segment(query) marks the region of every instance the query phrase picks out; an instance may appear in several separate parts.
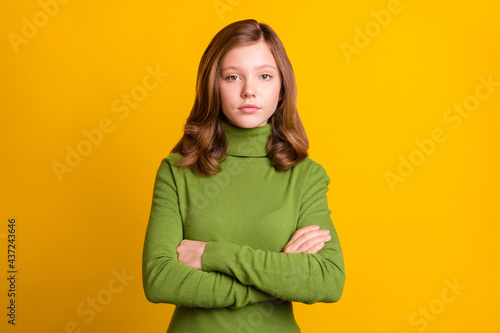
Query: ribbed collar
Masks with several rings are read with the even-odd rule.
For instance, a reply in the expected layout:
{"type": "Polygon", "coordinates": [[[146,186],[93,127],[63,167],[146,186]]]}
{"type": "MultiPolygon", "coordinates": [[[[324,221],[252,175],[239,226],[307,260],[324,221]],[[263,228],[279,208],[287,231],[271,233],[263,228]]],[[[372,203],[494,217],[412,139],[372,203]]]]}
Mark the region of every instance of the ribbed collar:
{"type": "Polygon", "coordinates": [[[267,151],[266,146],[267,140],[271,133],[271,124],[269,123],[263,126],[252,128],[243,128],[235,126],[223,121],[223,125],[229,145],[229,150],[228,155],[234,156],[263,157],[267,156],[267,151]]]}

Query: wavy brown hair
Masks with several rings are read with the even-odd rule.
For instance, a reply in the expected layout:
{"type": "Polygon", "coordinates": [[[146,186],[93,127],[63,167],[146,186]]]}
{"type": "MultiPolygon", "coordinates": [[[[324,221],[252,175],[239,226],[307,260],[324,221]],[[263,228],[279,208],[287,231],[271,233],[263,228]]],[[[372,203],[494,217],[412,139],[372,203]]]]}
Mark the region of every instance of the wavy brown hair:
{"type": "Polygon", "coordinates": [[[184,128],[183,136],[170,153],[179,153],[183,156],[175,162],[178,167],[188,167],[197,174],[206,176],[216,174],[221,170],[220,163],[226,156],[229,148],[222,122],[227,119],[221,109],[219,83],[222,59],[227,52],[236,47],[251,45],[263,40],[272,52],[280,74],[282,83],[280,93],[282,97],[274,113],[269,119],[272,130],[267,142],[267,154],[276,170],[283,170],[291,168],[308,156],[308,140],[296,107],[297,91],[294,72],[283,45],[275,31],[269,25],[250,19],[231,23],[218,32],[211,41],[203,55],[198,68],[195,101],[184,128]]]}

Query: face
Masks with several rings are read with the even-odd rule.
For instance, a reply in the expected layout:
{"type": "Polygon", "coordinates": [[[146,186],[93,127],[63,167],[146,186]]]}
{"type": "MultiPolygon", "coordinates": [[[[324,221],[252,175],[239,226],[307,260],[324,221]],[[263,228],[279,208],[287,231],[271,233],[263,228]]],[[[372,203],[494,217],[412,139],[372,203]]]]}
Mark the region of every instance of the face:
{"type": "Polygon", "coordinates": [[[269,119],[275,111],[280,100],[281,78],[274,57],[263,40],[253,45],[236,47],[231,50],[222,58],[221,69],[221,75],[219,79],[221,107],[230,124],[244,128],[252,128],[266,125],[269,119]]]}

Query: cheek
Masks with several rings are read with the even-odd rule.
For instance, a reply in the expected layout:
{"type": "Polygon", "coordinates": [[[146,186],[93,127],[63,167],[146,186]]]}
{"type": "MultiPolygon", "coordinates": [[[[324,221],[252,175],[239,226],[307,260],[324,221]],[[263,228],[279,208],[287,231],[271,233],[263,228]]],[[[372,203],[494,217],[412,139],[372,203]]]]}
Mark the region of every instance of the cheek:
{"type": "Polygon", "coordinates": [[[221,87],[220,89],[220,93],[221,103],[225,105],[225,104],[229,104],[231,102],[232,96],[230,89],[229,90],[226,86],[225,88],[221,87]]]}
{"type": "Polygon", "coordinates": [[[220,97],[221,104],[224,105],[226,104],[227,97],[225,96],[227,95],[225,90],[221,88],[219,93],[220,97]]]}
{"type": "Polygon", "coordinates": [[[273,101],[276,101],[276,103],[278,102],[279,98],[280,91],[281,87],[281,85],[277,85],[270,89],[269,92],[269,97],[272,97],[273,101]]]}

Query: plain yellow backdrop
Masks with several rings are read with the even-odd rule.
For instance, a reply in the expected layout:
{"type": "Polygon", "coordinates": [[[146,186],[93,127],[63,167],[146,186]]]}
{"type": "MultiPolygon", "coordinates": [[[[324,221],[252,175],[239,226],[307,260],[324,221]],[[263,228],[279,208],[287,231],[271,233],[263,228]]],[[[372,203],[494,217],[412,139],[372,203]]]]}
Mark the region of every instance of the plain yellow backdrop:
{"type": "Polygon", "coordinates": [[[343,2],[323,1],[212,0],[202,1],[22,1],[2,1],[0,35],[0,137],[0,239],[2,332],[166,332],[174,305],[149,303],[143,293],[141,275],[142,246],[150,208],[155,174],[160,162],[179,139],[194,100],[196,73],[201,56],[213,36],[230,22],[250,18],[269,24],[280,35],[294,68],[298,87],[298,109],[310,140],[310,156],[325,167],[331,179],[329,197],[332,218],[343,248],[347,278],[342,298],[338,303],[306,305],[295,302],[295,314],[303,332],[388,332],[399,333],[446,332],[499,332],[499,297],[499,198],[500,41],[499,2],[491,0],[441,2],[420,0],[343,2]],[[16,326],[8,324],[8,223],[8,219],[16,218],[16,326]]]}

